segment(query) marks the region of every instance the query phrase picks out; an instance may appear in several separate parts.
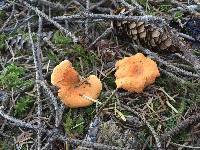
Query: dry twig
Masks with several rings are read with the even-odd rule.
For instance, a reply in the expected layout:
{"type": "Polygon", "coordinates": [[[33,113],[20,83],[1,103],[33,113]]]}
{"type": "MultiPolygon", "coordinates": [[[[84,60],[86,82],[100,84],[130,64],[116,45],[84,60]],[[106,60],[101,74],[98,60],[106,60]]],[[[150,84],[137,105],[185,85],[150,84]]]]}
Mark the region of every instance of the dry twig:
{"type": "Polygon", "coordinates": [[[41,11],[36,7],[31,6],[31,5],[26,2],[23,2],[24,5],[30,9],[34,11],[35,11],[36,14],[44,18],[49,21],[49,22],[53,24],[62,32],[63,32],[68,36],[72,38],[74,42],[77,42],[78,39],[76,38],[74,34],[68,31],[58,23],[50,18],[44,13],[41,11]]]}
{"type": "Polygon", "coordinates": [[[174,136],[178,135],[180,132],[185,130],[191,127],[191,126],[196,124],[200,122],[200,114],[195,114],[197,115],[193,115],[179,123],[178,124],[176,127],[165,133],[160,137],[164,140],[166,140],[168,138],[172,138],[174,136]]]}

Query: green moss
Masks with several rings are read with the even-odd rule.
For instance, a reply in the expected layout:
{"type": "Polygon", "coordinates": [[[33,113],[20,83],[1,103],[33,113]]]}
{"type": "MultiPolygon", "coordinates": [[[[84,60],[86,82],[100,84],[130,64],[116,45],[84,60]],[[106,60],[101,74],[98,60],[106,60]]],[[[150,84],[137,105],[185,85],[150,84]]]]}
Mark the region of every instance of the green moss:
{"type": "Polygon", "coordinates": [[[87,114],[87,116],[92,118],[95,113],[95,106],[93,104],[92,106],[84,108],[83,107],[83,111],[87,114]]]}
{"type": "Polygon", "coordinates": [[[179,111],[179,116],[181,116],[183,114],[187,107],[187,105],[185,101],[186,100],[182,100],[179,104],[178,113],[179,111]]]}
{"type": "Polygon", "coordinates": [[[92,64],[94,61],[96,57],[94,53],[90,53],[83,48],[82,46],[77,44],[78,45],[74,45],[73,49],[77,55],[78,55],[85,61],[90,64],[92,64]]]}
{"type": "Polygon", "coordinates": [[[164,87],[165,91],[170,94],[175,91],[178,92],[181,90],[182,90],[182,85],[180,83],[176,82],[173,80],[172,80],[166,76],[165,75],[161,75],[161,77],[156,80],[156,84],[161,87],[164,87]]]}
{"type": "Polygon", "coordinates": [[[84,129],[85,125],[84,127],[85,121],[82,115],[81,115],[77,117],[75,122],[73,123],[75,124],[71,129],[75,131],[74,133],[82,134],[84,131],[84,129]]]}
{"type": "Polygon", "coordinates": [[[64,117],[64,127],[65,131],[67,134],[71,134],[72,130],[71,132],[71,129],[73,125],[73,120],[71,114],[71,110],[69,110],[69,111],[64,117]]]}
{"type": "Polygon", "coordinates": [[[173,16],[173,18],[176,22],[178,19],[182,19],[183,15],[183,12],[181,11],[176,11],[173,16]]]}
{"type": "Polygon", "coordinates": [[[72,42],[71,38],[66,36],[61,33],[62,32],[56,31],[58,32],[54,32],[56,33],[54,34],[52,39],[53,43],[57,44],[66,45],[70,44],[72,42]]]}
{"type": "Polygon", "coordinates": [[[187,132],[188,131],[182,131],[180,134],[175,136],[172,140],[172,142],[178,143],[181,144],[185,143],[185,141],[187,141],[189,136],[187,132]]]}
{"type": "Polygon", "coordinates": [[[0,34],[0,51],[4,50],[6,46],[5,39],[6,41],[6,35],[4,34],[0,34]]]}
{"type": "Polygon", "coordinates": [[[178,114],[174,114],[171,112],[170,111],[168,115],[169,117],[166,121],[165,125],[164,126],[166,131],[168,131],[177,126],[178,122],[177,121],[181,119],[182,115],[187,111],[187,102],[186,104],[185,100],[181,100],[180,102],[176,102],[176,109],[178,110],[178,114]]]}
{"type": "Polygon", "coordinates": [[[57,55],[51,50],[49,50],[48,49],[47,54],[48,59],[52,61],[52,62],[59,63],[59,59],[57,55]]]}
{"type": "MultiPolygon", "coordinates": [[[[21,28],[18,28],[16,32],[17,33],[12,33],[11,35],[12,37],[16,37],[16,35],[22,35],[22,37],[26,42],[26,40],[29,41],[30,40],[29,37],[29,33],[25,31],[21,28]]],[[[32,35],[31,33],[33,41],[36,42],[37,42],[37,33],[33,32],[32,31],[32,35]]]]}
{"type": "Polygon", "coordinates": [[[114,79],[112,74],[111,76],[106,77],[103,82],[105,82],[108,87],[116,89],[114,88],[116,88],[115,77],[114,79]]]}
{"type": "Polygon", "coordinates": [[[193,102],[200,100],[200,83],[199,85],[198,81],[187,81],[186,83],[182,84],[173,80],[171,80],[171,79],[164,75],[161,76],[161,77],[157,79],[156,84],[161,87],[164,87],[165,91],[171,95],[175,94],[179,94],[179,97],[182,97],[184,100],[187,95],[187,100],[189,97],[190,101],[194,101],[193,102]],[[187,90],[187,94],[186,92],[187,90]]]}
{"type": "Polygon", "coordinates": [[[14,90],[18,88],[20,88],[26,86],[30,86],[32,83],[32,81],[30,80],[25,81],[21,78],[24,76],[25,72],[25,70],[21,67],[19,67],[14,64],[11,64],[7,66],[0,75],[0,86],[5,87],[3,88],[11,89],[13,88],[14,90]]]}
{"type": "Polygon", "coordinates": [[[13,149],[13,146],[10,146],[13,144],[11,143],[15,141],[12,141],[12,142],[7,139],[1,139],[0,142],[0,146],[1,150],[8,150],[13,149]]]}
{"type": "Polygon", "coordinates": [[[168,119],[166,122],[165,127],[166,131],[168,131],[175,127],[177,124],[177,118],[174,116],[173,116],[169,118],[168,119]]]}
{"type": "Polygon", "coordinates": [[[33,100],[32,97],[28,96],[23,96],[25,97],[21,97],[17,102],[15,106],[14,115],[18,117],[21,117],[25,115],[23,114],[26,114],[30,108],[30,106],[34,105],[33,104],[33,100]]]}
{"type": "Polygon", "coordinates": [[[156,14],[157,12],[151,8],[147,13],[149,15],[156,16],[156,14]]]}
{"type": "Polygon", "coordinates": [[[4,10],[0,10],[0,19],[2,20],[6,19],[6,12],[4,10]]]}
{"type": "Polygon", "coordinates": [[[146,5],[148,2],[148,0],[137,0],[138,3],[143,6],[147,6],[146,5]]]}
{"type": "Polygon", "coordinates": [[[148,139],[149,134],[149,130],[145,130],[147,129],[144,130],[139,132],[138,134],[138,138],[141,144],[148,146],[145,148],[148,150],[153,150],[154,148],[153,149],[154,146],[150,144],[150,141],[148,139]]]}
{"type": "Polygon", "coordinates": [[[76,44],[72,47],[73,51],[72,54],[78,58],[76,61],[76,63],[74,65],[75,68],[79,70],[82,66],[85,68],[91,68],[91,65],[92,67],[94,63],[98,63],[99,61],[98,57],[94,53],[86,51],[81,45],[76,44]]]}
{"type": "Polygon", "coordinates": [[[170,8],[171,10],[171,5],[167,4],[161,4],[159,8],[160,10],[160,11],[164,12],[168,12],[169,10],[170,8]]]}
{"type": "Polygon", "coordinates": [[[65,132],[69,135],[74,136],[72,135],[76,133],[81,134],[83,134],[85,126],[85,121],[83,117],[83,115],[79,114],[80,115],[75,118],[73,118],[72,114],[72,110],[69,111],[69,112],[65,114],[64,119],[64,126],[65,132]]]}
{"type": "Polygon", "coordinates": [[[25,73],[23,68],[22,67],[18,67],[14,64],[10,64],[12,65],[7,66],[4,70],[0,76],[0,85],[5,87],[8,88],[17,88],[21,86],[23,82],[24,81],[20,80],[20,76],[21,78],[24,74],[25,73]]]}

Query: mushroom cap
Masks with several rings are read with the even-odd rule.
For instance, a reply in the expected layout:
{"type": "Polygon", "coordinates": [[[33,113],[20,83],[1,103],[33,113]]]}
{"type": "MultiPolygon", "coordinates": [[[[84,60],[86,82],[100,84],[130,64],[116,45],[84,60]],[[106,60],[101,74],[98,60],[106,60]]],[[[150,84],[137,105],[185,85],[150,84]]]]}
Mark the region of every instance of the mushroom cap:
{"type": "Polygon", "coordinates": [[[95,102],[83,97],[85,96],[91,98],[95,100],[97,99],[102,89],[102,84],[100,80],[94,75],[90,75],[88,78],[78,85],[76,85],[72,87],[63,87],[57,92],[59,92],[58,95],[63,103],[67,106],[71,108],[85,107],[93,104],[95,102]]]}
{"type": "Polygon", "coordinates": [[[90,105],[94,103],[94,102],[98,97],[102,89],[102,84],[100,80],[94,75],[90,75],[87,79],[83,80],[80,80],[78,72],[73,68],[71,62],[67,60],[65,60],[55,67],[52,73],[51,78],[51,83],[59,88],[58,95],[58,96],[63,103],[67,106],[71,108],[85,107],[90,105]],[[92,100],[88,99],[93,99],[93,102],[92,100]]]}
{"type": "Polygon", "coordinates": [[[156,77],[160,76],[160,75],[156,62],[155,62],[149,58],[144,56],[142,53],[137,53],[137,54],[130,57],[125,57],[124,59],[117,61],[115,66],[116,70],[115,77],[116,77],[116,81],[117,88],[122,88],[131,92],[135,92],[139,93],[142,92],[145,87],[155,82],[156,77]]]}
{"type": "Polygon", "coordinates": [[[53,69],[53,71],[51,75],[51,83],[56,86],[60,88],[63,86],[66,86],[79,83],[80,81],[78,72],[73,68],[71,62],[67,60],[65,60],[63,61],[53,69]]]}

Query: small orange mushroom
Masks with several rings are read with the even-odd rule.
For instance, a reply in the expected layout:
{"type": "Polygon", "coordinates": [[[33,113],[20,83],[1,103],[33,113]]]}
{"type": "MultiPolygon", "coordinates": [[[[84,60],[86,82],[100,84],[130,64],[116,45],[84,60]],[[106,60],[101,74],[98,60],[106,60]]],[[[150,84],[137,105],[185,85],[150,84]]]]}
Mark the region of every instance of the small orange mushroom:
{"type": "Polygon", "coordinates": [[[142,53],[137,53],[137,54],[130,57],[125,57],[124,59],[117,61],[115,66],[116,70],[115,77],[116,77],[116,81],[117,88],[122,88],[131,92],[134,92],[141,93],[145,87],[155,82],[156,77],[160,76],[160,75],[156,62],[155,62],[149,58],[144,56],[142,53]]]}
{"type": "Polygon", "coordinates": [[[100,80],[94,75],[90,75],[87,79],[80,80],[79,75],[75,69],[73,68],[71,63],[67,60],[65,60],[55,67],[51,76],[51,83],[56,86],[60,88],[58,92],[58,95],[62,102],[67,106],[71,108],[85,107],[90,105],[94,103],[98,97],[102,89],[102,84],[100,80]]]}

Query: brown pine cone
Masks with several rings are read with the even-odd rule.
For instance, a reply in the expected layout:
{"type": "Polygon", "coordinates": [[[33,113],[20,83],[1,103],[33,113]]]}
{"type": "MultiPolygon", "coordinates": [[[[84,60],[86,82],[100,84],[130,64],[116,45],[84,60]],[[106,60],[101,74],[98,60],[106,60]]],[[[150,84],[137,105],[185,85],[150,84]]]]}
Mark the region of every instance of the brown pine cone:
{"type": "MultiPolygon", "coordinates": [[[[166,24],[160,25],[157,24],[139,21],[114,21],[113,24],[116,33],[122,37],[123,37],[143,46],[152,50],[160,52],[181,52],[185,44],[184,40],[180,37],[178,35],[176,31],[174,31],[167,25],[166,24]]],[[[125,15],[124,10],[126,9],[122,9],[123,13],[125,15]]]]}

